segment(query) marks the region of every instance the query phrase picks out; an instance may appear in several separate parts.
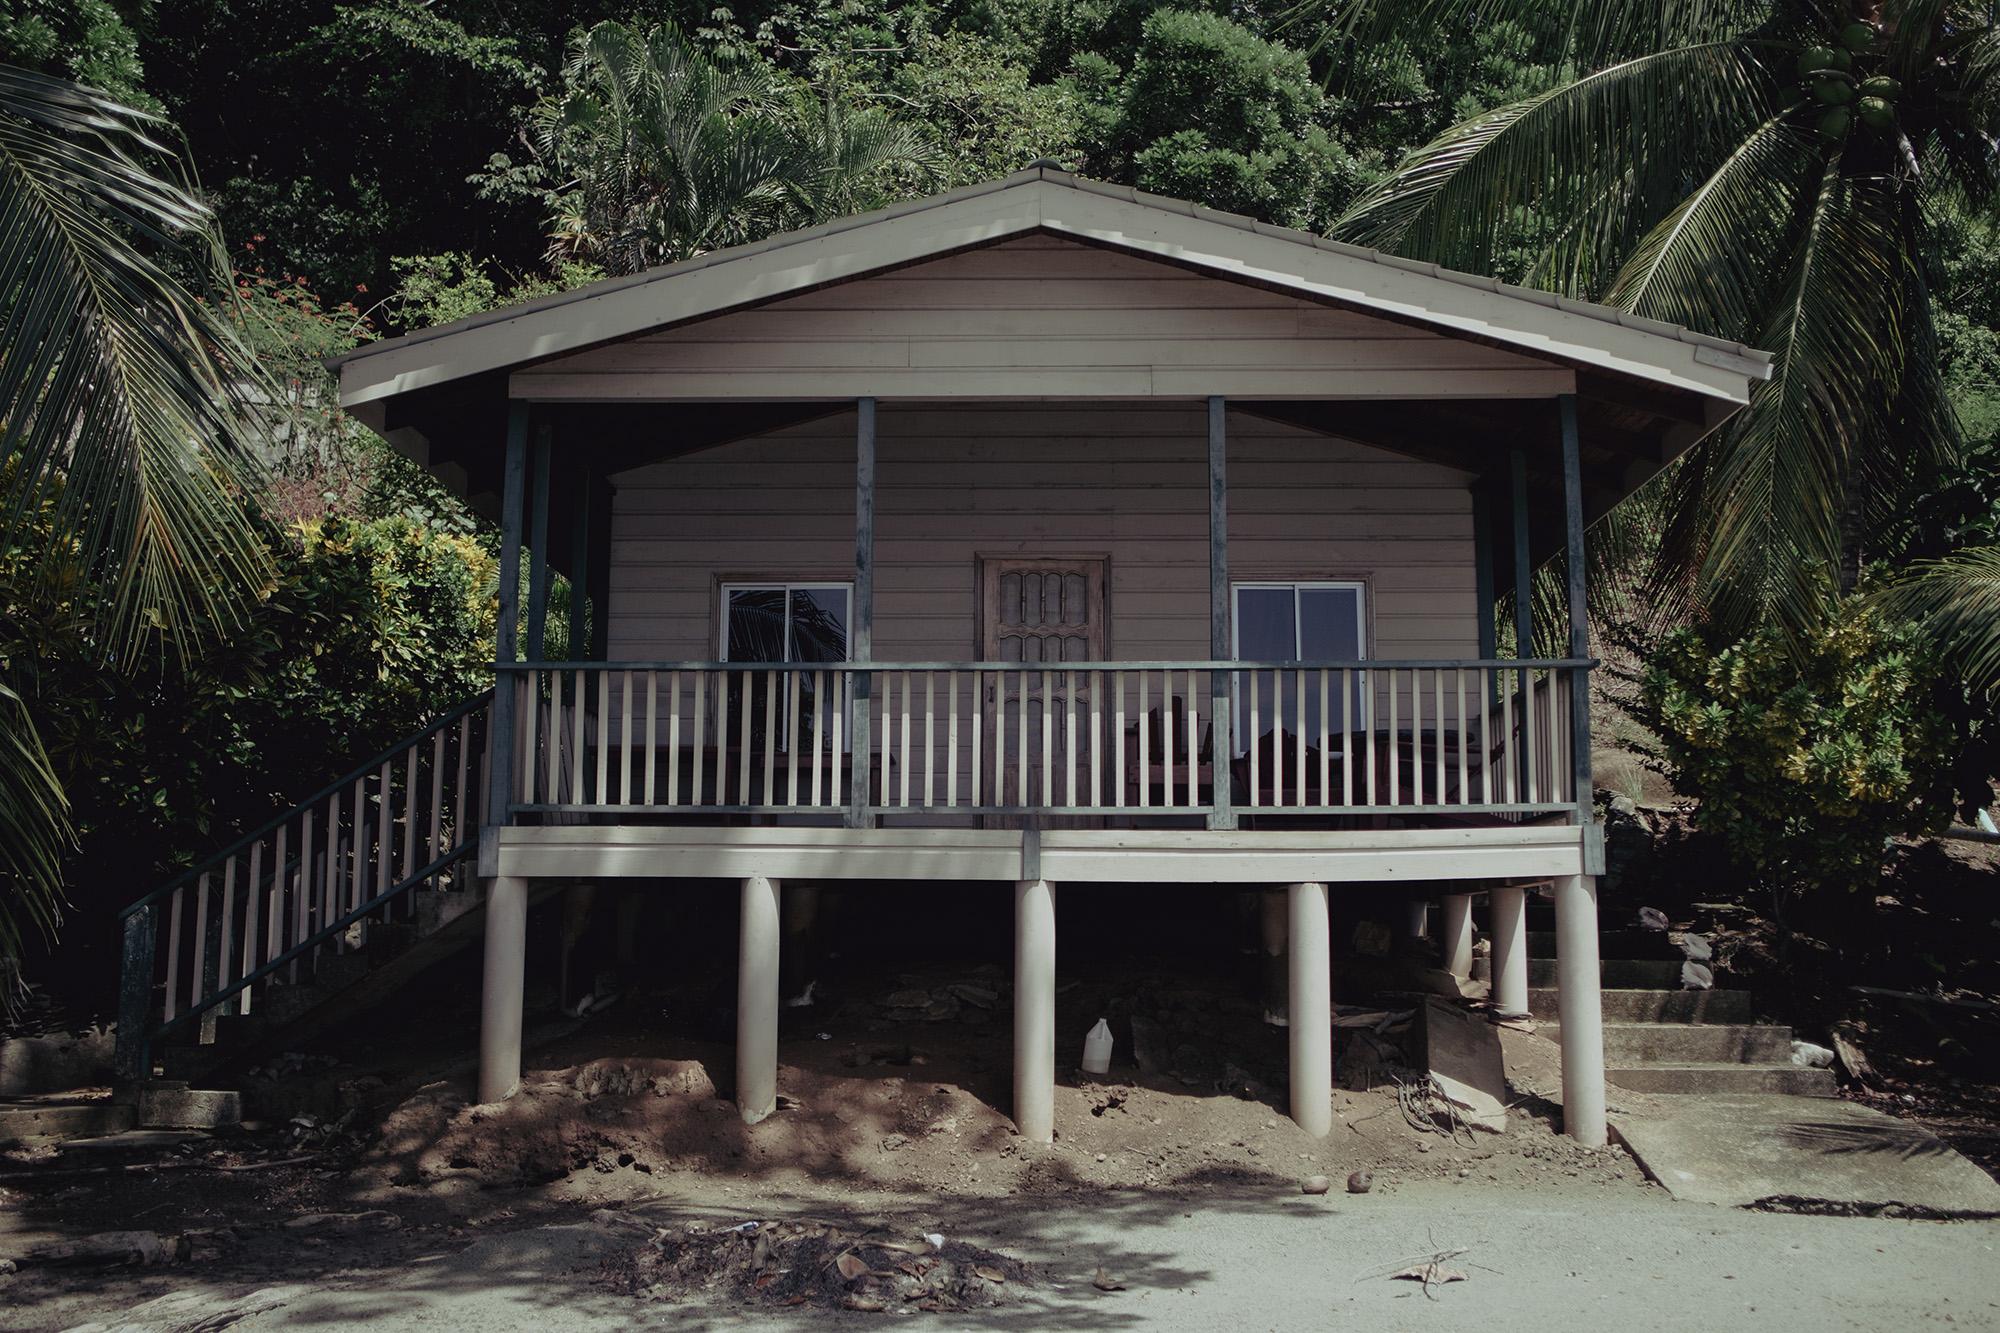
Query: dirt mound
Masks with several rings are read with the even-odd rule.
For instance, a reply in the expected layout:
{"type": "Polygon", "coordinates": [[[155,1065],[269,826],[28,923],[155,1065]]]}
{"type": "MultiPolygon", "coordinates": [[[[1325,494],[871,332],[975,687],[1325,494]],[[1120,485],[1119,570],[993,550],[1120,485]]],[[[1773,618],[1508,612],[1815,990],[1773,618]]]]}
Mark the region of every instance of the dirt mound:
{"type": "Polygon", "coordinates": [[[658,1230],[652,1238],[603,1263],[599,1281],[625,1294],[666,1301],[725,1298],[782,1306],[808,1306],[880,1311],[909,1307],[930,1312],[956,1312],[1017,1302],[1036,1279],[1028,1265],[1007,1256],[940,1236],[903,1238],[875,1233],[864,1234],[821,1221],[747,1222],[729,1229],[658,1230]]]}
{"type": "Polygon", "coordinates": [[[487,1187],[543,1184],[582,1170],[605,1172],[628,1168],[644,1174],[670,1166],[666,1143],[692,1147],[682,1129],[690,1121],[734,1121],[700,1061],[636,1058],[594,1060],[572,1068],[531,1073],[515,1097],[493,1106],[467,1105],[460,1085],[443,1082],[425,1085],[386,1118],[378,1154],[396,1166],[395,1183],[410,1184],[452,1177],[469,1177],[487,1187]]]}

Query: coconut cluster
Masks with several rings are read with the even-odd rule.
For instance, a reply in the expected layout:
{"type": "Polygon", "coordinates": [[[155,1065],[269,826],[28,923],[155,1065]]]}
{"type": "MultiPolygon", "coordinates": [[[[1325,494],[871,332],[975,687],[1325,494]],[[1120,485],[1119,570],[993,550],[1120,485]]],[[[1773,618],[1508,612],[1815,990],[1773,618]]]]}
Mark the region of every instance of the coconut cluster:
{"type": "Polygon", "coordinates": [[[1817,127],[1822,138],[1836,142],[1845,139],[1857,117],[1869,130],[1889,130],[1896,121],[1895,102],[1902,90],[1898,81],[1883,74],[1857,80],[1854,68],[1855,56],[1869,52],[1879,33],[1873,24],[1857,21],[1843,27],[1835,43],[1811,46],[1802,51],[1799,62],[1800,75],[1814,101],[1825,107],[1817,127]]]}

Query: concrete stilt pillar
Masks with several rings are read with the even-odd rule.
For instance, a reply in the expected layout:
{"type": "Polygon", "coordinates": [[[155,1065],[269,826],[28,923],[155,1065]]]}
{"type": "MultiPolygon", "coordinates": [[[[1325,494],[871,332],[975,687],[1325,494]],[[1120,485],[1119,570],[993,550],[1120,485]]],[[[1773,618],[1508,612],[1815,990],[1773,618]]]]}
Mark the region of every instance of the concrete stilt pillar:
{"type": "Polygon", "coordinates": [[[1474,931],[1472,915],[1472,894],[1448,894],[1443,899],[1442,929],[1443,963],[1446,970],[1459,979],[1470,978],[1474,946],[1474,931]]]}
{"type": "Polygon", "coordinates": [[[1053,887],[1046,879],[1018,883],[1015,898],[1014,1073],[1014,1116],[1019,1134],[1032,1142],[1053,1142],[1055,1055],[1055,978],[1056,932],[1053,887]]]}
{"type": "Polygon", "coordinates": [[[741,881],[736,1060],[736,1101],[745,1123],[756,1124],[776,1110],[777,1053],[780,1001],[780,887],[772,878],[753,875],[741,881]]]}
{"type": "Polygon", "coordinates": [[[1284,1026],[1288,1020],[1290,997],[1290,977],[1286,964],[1289,907],[1287,890],[1278,889],[1260,892],[1260,935],[1264,1021],[1275,1026],[1284,1026]]]}
{"type": "Polygon", "coordinates": [[[1408,901],[1405,906],[1405,930],[1411,940],[1423,940],[1428,936],[1429,926],[1429,900],[1421,898],[1415,898],[1408,901]]]}
{"type": "Polygon", "coordinates": [[[1504,1016],[1516,1016],[1528,1013],[1528,964],[1525,922],[1525,890],[1517,886],[1495,886],[1490,893],[1492,919],[1491,998],[1495,1011],[1504,1016]]]}
{"type": "Polygon", "coordinates": [[[485,904],[484,951],[477,1101],[484,1103],[503,1101],[518,1089],[520,1082],[528,887],[524,877],[499,877],[489,881],[485,904]]]}
{"type": "Polygon", "coordinates": [[[1565,1131],[1587,1146],[1603,1146],[1607,1140],[1605,1076],[1596,880],[1594,876],[1574,876],[1556,880],[1557,981],[1565,1131]]]}
{"type": "Polygon", "coordinates": [[[1332,1050],[1330,940],[1327,889],[1323,883],[1302,883],[1289,886],[1290,1026],[1290,1108],[1293,1119],[1310,1135],[1325,1137],[1332,1130],[1332,1050]]]}

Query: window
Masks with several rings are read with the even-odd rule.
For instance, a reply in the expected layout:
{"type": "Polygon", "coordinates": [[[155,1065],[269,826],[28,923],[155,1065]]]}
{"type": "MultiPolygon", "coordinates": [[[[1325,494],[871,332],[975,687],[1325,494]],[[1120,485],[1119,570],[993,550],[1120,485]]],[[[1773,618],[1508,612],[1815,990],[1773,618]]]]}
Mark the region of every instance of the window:
{"type": "MultiPolygon", "coordinates": [[[[1365,658],[1365,587],[1361,582],[1242,583],[1233,586],[1233,619],[1236,660],[1257,662],[1356,661],[1365,658]]],[[[1257,673],[1260,733],[1267,735],[1280,727],[1294,735],[1302,731],[1316,742],[1320,724],[1317,688],[1308,688],[1304,719],[1299,718],[1296,687],[1288,677],[1281,691],[1276,672],[1257,673]]],[[[1237,685],[1235,736],[1239,753],[1249,748],[1248,685],[1246,676],[1237,685]]],[[[1328,718],[1329,729],[1338,728],[1343,720],[1338,715],[1328,718]]],[[[1354,682],[1357,701],[1362,682],[1358,672],[1354,682]]]]}
{"type": "MultiPolygon", "coordinates": [[[[848,659],[852,585],[842,583],[788,584],[724,585],[722,589],[721,659],[739,662],[837,663],[848,659]]],[[[752,753],[760,751],[764,743],[767,693],[774,691],[781,701],[789,687],[785,673],[730,673],[726,699],[732,716],[743,718],[747,691],[752,753]]],[[[801,735],[810,738],[811,722],[820,706],[809,673],[798,680],[801,735]]],[[[789,748],[789,709],[770,709],[779,718],[777,744],[789,748]]]]}
{"type": "Polygon", "coordinates": [[[722,588],[722,659],[729,661],[774,662],[838,662],[848,659],[851,585],[842,583],[794,584],[726,585],[722,588]]]}

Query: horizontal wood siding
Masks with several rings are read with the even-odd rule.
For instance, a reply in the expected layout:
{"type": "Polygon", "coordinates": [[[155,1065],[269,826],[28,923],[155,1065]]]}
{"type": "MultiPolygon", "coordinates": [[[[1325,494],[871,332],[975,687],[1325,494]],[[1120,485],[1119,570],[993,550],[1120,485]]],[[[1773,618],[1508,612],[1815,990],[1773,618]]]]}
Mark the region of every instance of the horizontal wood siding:
{"type": "Polygon", "coordinates": [[[1573,388],[1572,372],[1523,355],[1057,238],[1037,237],[974,251],[552,360],[512,376],[515,396],[565,400],[843,398],[1193,397],[1214,394],[1284,398],[1549,395],[1573,388]]]}
{"type": "MultiPolygon", "coordinates": [[[[978,656],[977,563],[981,555],[1103,554],[1110,558],[1110,657],[1119,660],[1207,658],[1206,414],[1199,403],[935,406],[884,403],[879,414],[875,640],[878,660],[967,660],[978,656]]],[[[621,475],[616,479],[610,641],[614,660],[703,659],[716,656],[717,585],[733,580],[850,578],[853,547],[854,420],[845,414],[621,475]]],[[[1231,561],[1237,579],[1365,577],[1371,584],[1372,652],[1379,657],[1432,658],[1477,655],[1468,478],[1452,470],[1231,412],[1231,561]]]]}

